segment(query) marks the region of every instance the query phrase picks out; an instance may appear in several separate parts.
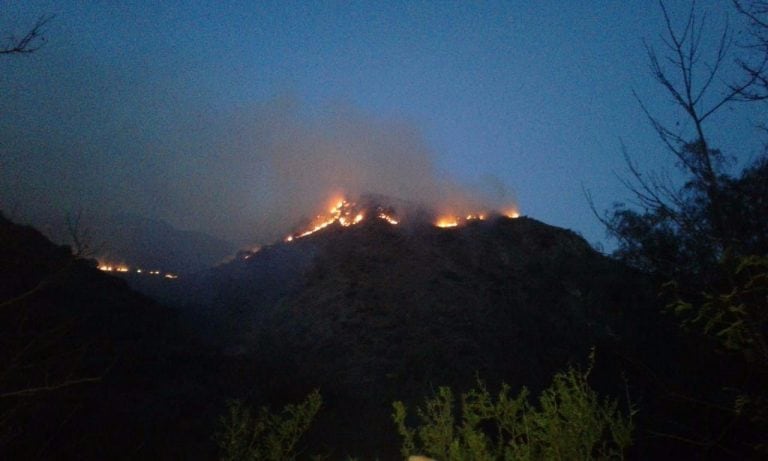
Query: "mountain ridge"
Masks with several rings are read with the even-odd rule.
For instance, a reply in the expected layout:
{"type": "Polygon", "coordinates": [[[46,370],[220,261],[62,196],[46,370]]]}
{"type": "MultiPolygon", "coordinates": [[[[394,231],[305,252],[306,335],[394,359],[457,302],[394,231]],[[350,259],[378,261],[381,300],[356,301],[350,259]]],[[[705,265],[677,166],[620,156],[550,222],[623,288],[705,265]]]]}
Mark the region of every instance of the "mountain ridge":
{"type": "MultiPolygon", "coordinates": [[[[196,277],[179,280],[176,296],[186,296],[186,308],[202,312],[205,328],[219,328],[214,340],[230,354],[252,357],[264,367],[263,378],[276,381],[266,393],[294,398],[315,387],[320,388],[334,418],[321,414],[319,426],[342,428],[348,448],[370,454],[387,452],[398,443],[390,429],[391,402],[426,395],[438,385],[468,388],[478,376],[491,383],[509,382],[513,387],[543,388],[554,373],[571,363],[584,363],[594,346],[604,355],[606,383],[620,380],[621,371],[614,362],[616,351],[630,351],[646,340],[650,331],[672,331],[672,325],[658,329],[658,301],[653,284],[638,273],[597,252],[578,234],[525,217],[494,216],[455,227],[439,228],[427,221],[395,226],[382,219],[367,219],[354,226],[331,225],[305,237],[263,247],[245,259],[228,262],[196,277]],[[371,428],[355,433],[354,429],[364,424],[371,428]]],[[[319,429],[316,441],[334,435],[319,429]]]]}

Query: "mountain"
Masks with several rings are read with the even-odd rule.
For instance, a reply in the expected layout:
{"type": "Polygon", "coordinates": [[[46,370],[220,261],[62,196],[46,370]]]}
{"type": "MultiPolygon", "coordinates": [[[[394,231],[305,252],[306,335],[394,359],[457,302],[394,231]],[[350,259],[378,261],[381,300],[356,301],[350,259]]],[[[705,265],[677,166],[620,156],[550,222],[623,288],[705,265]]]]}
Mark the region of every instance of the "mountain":
{"type": "Polygon", "coordinates": [[[178,274],[186,274],[209,268],[235,253],[235,246],[229,242],[222,240],[201,232],[180,230],[161,220],[156,220],[129,214],[116,214],[96,222],[94,226],[95,239],[104,243],[100,256],[109,261],[127,263],[133,267],[153,268],[178,274]]]}
{"type": "MultiPolygon", "coordinates": [[[[231,243],[202,232],[181,230],[171,225],[165,221],[128,213],[114,213],[110,214],[90,214],[72,218],[69,220],[79,219],[78,227],[80,232],[85,234],[94,257],[105,263],[178,274],[187,274],[206,269],[223,261],[235,253],[236,247],[231,243]]],[[[44,231],[46,236],[56,242],[70,244],[72,238],[67,228],[66,218],[41,215],[31,217],[30,222],[44,231]]]]}
{"type": "Polygon", "coordinates": [[[124,280],[96,269],[95,262],[73,258],[68,248],[55,245],[31,227],[18,226],[0,217],[0,448],[4,458],[117,459],[209,459],[217,456],[211,437],[228,398],[241,398],[251,405],[279,407],[319,388],[325,403],[307,437],[305,453],[327,455],[328,459],[397,459],[400,443],[391,420],[392,400],[403,400],[411,407],[445,384],[460,392],[482,378],[493,389],[503,380],[516,389],[525,386],[535,392],[547,385],[553,373],[571,364],[584,364],[594,346],[597,358],[589,382],[603,395],[629,399],[641,409],[635,419],[639,428],[634,458],[690,456],[690,448],[670,438],[649,436],[645,428],[684,437],[715,425],[680,404],[687,388],[720,391],[729,367],[703,354],[699,343],[685,340],[673,318],[661,316],[657,288],[648,278],[599,253],[575,233],[528,218],[478,214],[451,220],[448,228],[435,227],[437,216],[421,207],[371,196],[356,203],[339,202],[328,216],[309,221],[287,239],[200,272],[158,286],[155,301],[132,290],[124,280]]]}
{"type": "MultiPolygon", "coordinates": [[[[663,418],[663,411],[651,394],[655,385],[642,367],[663,357],[695,355],[679,338],[677,324],[660,316],[656,288],[646,277],[595,251],[577,234],[525,217],[514,219],[502,216],[468,220],[453,228],[434,227],[429,213],[409,214],[422,217],[395,225],[376,217],[383,209],[396,211],[396,207],[368,201],[360,208],[367,218],[349,227],[337,221],[290,242],[280,242],[196,276],[183,279],[168,297],[196,314],[206,335],[229,353],[248,357],[256,366],[263,400],[295,399],[317,386],[327,402],[313,436],[319,445],[342,438],[338,445],[360,456],[397,456],[398,443],[390,419],[392,400],[417,401],[443,384],[466,389],[479,377],[495,385],[503,380],[515,387],[543,388],[554,373],[572,363],[584,363],[594,346],[600,358],[594,372],[597,387],[626,396],[622,376],[629,372],[632,396],[645,402],[643,418],[663,418]]],[[[661,364],[658,373],[665,377],[679,372],[672,364],[661,364]]],[[[700,366],[703,359],[694,359],[689,366],[700,366]]]]}

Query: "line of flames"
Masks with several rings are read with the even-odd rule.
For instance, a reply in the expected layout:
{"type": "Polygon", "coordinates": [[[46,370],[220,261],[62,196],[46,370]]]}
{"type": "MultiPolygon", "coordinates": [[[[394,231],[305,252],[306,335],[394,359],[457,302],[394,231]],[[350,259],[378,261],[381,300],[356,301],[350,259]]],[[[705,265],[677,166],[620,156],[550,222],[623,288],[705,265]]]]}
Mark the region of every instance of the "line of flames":
{"type": "Polygon", "coordinates": [[[152,270],[146,271],[140,268],[131,268],[128,266],[122,265],[98,264],[98,269],[105,272],[132,273],[153,275],[154,276],[162,276],[168,279],[177,279],[179,275],[172,273],[164,273],[158,270],[152,270]]]}
{"type": "MultiPolygon", "coordinates": [[[[331,207],[327,216],[317,216],[311,228],[303,232],[289,235],[285,238],[285,242],[291,242],[297,239],[311,235],[337,222],[343,227],[347,227],[361,223],[366,216],[362,213],[358,213],[353,216],[353,209],[355,204],[348,201],[342,198],[334,202],[334,206],[331,207]]],[[[466,222],[477,220],[481,221],[486,219],[487,213],[471,213],[463,217],[459,216],[447,215],[441,216],[435,221],[434,225],[441,228],[446,228],[457,227],[466,222]]],[[[392,225],[399,225],[399,220],[394,216],[381,211],[375,216],[385,221],[392,225]]],[[[510,218],[517,218],[520,216],[517,210],[511,209],[500,214],[510,218]]]]}
{"type": "MultiPolygon", "coordinates": [[[[488,215],[485,213],[471,213],[462,218],[462,217],[454,215],[445,215],[438,217],[434,224],[436,227],[447,228],[457,227],[464,223],[477,220],[482,221],[486,220],[488,215]]],[[[519,218],[520,214],[515,210],[509,210],[502,213],[502,215],[512,219],[519,218]]]]}
{"type": "MultiPolygon", "coordinates": [[[[292,234],[286,237],[284,241],[288,242],[311,235],[337,222],[344,227],[348,227],[358,224],[364,220],[365,214],[361,212],[353,213],[353,208],[356,204],[348,202],[344,199],[339,199],[329,211],[330,216],[317,216],[314,223],[310,229],[297,234],[292,234]]],[[[378,217],[394,225],[398,223],[396,219],[381,212],[378,217]]]]}

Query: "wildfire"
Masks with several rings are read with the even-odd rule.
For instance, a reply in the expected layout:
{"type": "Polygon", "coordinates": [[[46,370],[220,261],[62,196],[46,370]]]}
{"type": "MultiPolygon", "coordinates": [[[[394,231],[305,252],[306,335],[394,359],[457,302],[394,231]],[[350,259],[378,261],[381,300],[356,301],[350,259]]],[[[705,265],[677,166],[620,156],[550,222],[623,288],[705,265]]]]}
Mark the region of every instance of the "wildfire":
{"type": "MultiPolygon", "coordinates": [[[[319,215],[311,222],[309,228],[301,232],[294,233],[287,236],[283,241],[288,242],[311,235],[330,226],[337,224],[343,227],[353,226],[363,221],[366,217],[367,211],[373,219],[380,219],[392,225],[397,225],[401,223],[401,219],[393,208],[382,206],[368,209],[365,205],[361,206],[342,197],[334,199],[328,209],[327,214],[319,215]]],[[[451,228],[461,226],[473,221],[483,221],[492,216],[506,216],[510,218],[517,218],[521,215],[515,207],[511,207],[503,211],[492,211],[488,209],[469,212],[465,211],[452,214],[439,215],[434,222],[435,226],[441,228],[451,228]]]]}
{"type": "Polygon", "coordinates": [[[438,227],[442,228],[446,228],[457,227],[459,223],[457,217],[449,216],[439,217],[435,224],[438,227]]]}
{"type": "Polygon", "coordinates": [[[489,215],[496,216],[502,215],[511,218],[518,218],[520,215],[517,209],[512,208],[501,212],[481,212],[469,213],[465,215],[441,215],[435,220],[434,225],[441,228],[450,228],[457,227],[472,221],[483,221],[487,219],[489,215]]]}
{"type": "Polygon", "coordinates": [[[289,235],[284,241],[290,242],[296,239],[308,236],[325,228],[337,222],[342,226],[347,227],[360,222],[363,218],[362,214],[353,215],[353,204],[343,199],[334,200],[334,204],[329,210],[329,216],[324,216],[320,215],[316,217],[310,229],[300,233],[289,235]]]}
{"type": "Polygon", "coordinates": [[[131,273],[142,274],[146,273],[146,274],[159,276],[161,275],[168,279],[177,279],[179,275],[172,273],[164,273],[158,270],[151,270],[145,272],[143,269],[139,268],[132,269],[131,267],[124,265],[115,265],[107,263],[101,263],[96,267],[100,270],[106,272],[131,273]]]}
{"type": "MultiPolygon", "coordinates": [[[[286,242],[291,242],[297,239],[311,235],[336,223],[344,227],[348,227],[359,224],[365,219],[365,213],[359,210],[356,203],[341,198],[333,201],[333,205],[329,210],[327,215],[318,215],[307,230],[302,232],[289,235],[283,240],[286,242]]],[[[397,225],[399,222],[393,215],[383,212],[379,212],[376,216],[380,219],[384,220],[393,225],[397,225]]]]}
{"type": "Polygon", "coordinates": [[[393,217],[383,212],[378,214],[378,218],[379,218],[386,221],[390,224],[395,225],[399,224],[399,221],[393,217]]]}

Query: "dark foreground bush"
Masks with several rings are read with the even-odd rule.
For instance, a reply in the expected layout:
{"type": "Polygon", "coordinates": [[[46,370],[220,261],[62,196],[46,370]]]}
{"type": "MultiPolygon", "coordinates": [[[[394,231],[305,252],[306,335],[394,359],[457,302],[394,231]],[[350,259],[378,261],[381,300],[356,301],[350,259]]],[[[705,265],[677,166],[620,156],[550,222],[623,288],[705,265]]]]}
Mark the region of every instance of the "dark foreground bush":
{"type": "Polygon", "coordinates": [[[403,441],[402,453],[407,459],[410,455],[423,454],[441,461],[623,459],[625,449],[632,443],[632,408],[626,417],[618,409],[618,402],[610,399],[600,399],[587,383],[588,370],[583,373],[570,367],[566,372],[556,374],[550,387],[541,392],[537,406],[529,402],[529,393],[525,387],[516,397],[510,396],[510,387],[504,384],[495,399],[481,381],[476,388],[460,396],[460,415],[454,416],[456,404],[453,393],[449,387],[441,387],[433,398],[427,399],[423,407],[416,409],[420,424],[414,429],[406,425],[407,411],[403,402],[395,402],[393,417],[403,441]]]}
{"type": "Polygon", "coordinates": [[[215,439],[221,451],[221,459],[227,461],[278,461],[295,459],[297,442],[310,426],[322,403],[320,393],[315,389],[302,403],[286,405],[280,413],[273,413],[267,407],[262,407],[257,415],[253,415],[250,409],[240,401],[231,401],[228,406],[228,413],[221,418],[219,431],[215,434],[215,439]]]}

